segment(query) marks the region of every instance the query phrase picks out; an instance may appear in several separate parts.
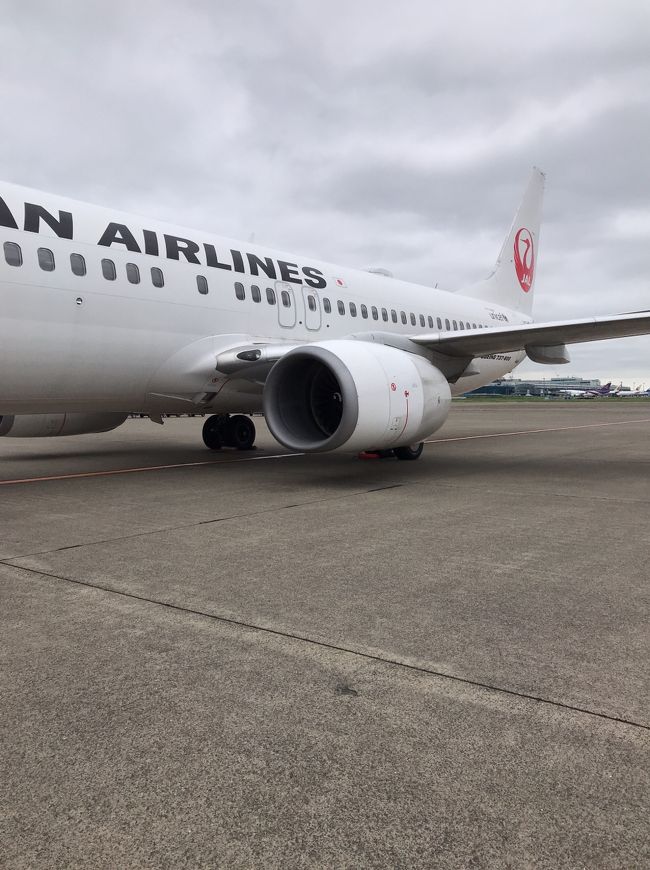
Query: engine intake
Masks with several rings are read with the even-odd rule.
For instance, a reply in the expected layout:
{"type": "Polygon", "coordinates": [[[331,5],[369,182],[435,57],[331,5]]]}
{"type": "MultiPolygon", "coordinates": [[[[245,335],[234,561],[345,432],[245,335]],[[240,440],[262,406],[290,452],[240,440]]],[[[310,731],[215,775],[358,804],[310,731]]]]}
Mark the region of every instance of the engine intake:
{"type": "Polygon", "coordinates": [[[275,364],[267,379],[263,397],[265,417],[272,434],[289,449],[307,452],[319,452],[339,450],[385,449],[417,443],[440,427],[446,419],[451,399],[449,384],[443,374],[422,357],[384,345],[352,340],[334,340],[295,348],[275,364]]]}

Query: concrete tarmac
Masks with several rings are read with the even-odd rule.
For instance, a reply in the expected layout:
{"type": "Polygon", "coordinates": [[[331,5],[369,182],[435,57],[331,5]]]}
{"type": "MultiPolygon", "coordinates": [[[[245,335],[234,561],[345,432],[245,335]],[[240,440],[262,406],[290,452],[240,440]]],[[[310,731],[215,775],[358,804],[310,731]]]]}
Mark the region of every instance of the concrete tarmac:
{"type": "Polygon", "coordinates": [[[650,866],[650,685],[649,681],[650,401],[518,403],[458,402],[418,462],[363,461],[347,456],[291,456],[274,442],[258,417],[258,451],[208,453],[199,439],[202,420],[130,421],[113,433],[46,440],[0,439],[0,587],[2,595],[1,866],[9,868],[95,867],[462,868],[468,867],[631,868],[650,866]]]}

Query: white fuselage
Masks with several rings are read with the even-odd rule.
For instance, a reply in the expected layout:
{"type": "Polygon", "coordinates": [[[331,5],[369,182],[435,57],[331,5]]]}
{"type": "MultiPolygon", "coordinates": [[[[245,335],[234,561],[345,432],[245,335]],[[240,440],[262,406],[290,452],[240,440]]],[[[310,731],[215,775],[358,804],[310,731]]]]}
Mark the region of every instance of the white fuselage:
{"type": "MultiPolygon", "coordinates": [[[[0,186],[4,208],[0,211],[0,241],[11,246],[0,257],[0,414],[89,411],[174,412],[188,410],[210,395],[210,410],[253,411],[261,407],[262,384],[219,375],[214,364],[219,353],[247,342],[312,342],[374,331],[404,335],[520,323],[530,319],[510,310],[469,297],[281,253],[9,185],[0,186]],[[74,274],[70,255],[83,256],[85,275],[74,274]],[[152,268],[162,271],[164,286],[154,286],[152,268]],[[18,245],[21,266],[6,261],[15,257],[18,245]],[[49,271],[50,257],[38,249],[52,252],[55,267],[49,271]]],[[[451,388],[454,395],[464,393],[512,370],[524,357],[524,351],[479,359],[480,374],[462,378],[451,388]]]]}

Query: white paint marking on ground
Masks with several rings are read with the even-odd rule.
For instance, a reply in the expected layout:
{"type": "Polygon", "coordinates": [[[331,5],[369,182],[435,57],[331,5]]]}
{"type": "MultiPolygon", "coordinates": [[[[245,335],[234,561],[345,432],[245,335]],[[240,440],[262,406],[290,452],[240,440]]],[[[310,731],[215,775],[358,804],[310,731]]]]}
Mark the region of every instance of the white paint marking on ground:
{"type": "Polygon", "coordinates": [[[522,430],[510,432],[492,433],[436,439],[430,439],[425,441],[426,444],[432,444],[479,439],[535,434],[549,432],[556,432],[613,426],[627,425],[641,423],[650,423],[650,418],[645,419],[586,424],[581,425],[549,428],[544,428],[529,430],[522,430]]]}

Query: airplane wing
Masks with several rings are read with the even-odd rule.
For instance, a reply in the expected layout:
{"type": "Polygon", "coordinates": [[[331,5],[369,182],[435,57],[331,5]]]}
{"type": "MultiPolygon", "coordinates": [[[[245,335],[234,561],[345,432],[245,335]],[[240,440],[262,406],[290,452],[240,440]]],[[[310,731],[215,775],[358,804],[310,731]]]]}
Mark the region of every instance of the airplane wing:
{"type": "MultiPolygon", "coordinates": [[[[347,336],[351,340],[375,341],[413,352],[416,344],[437,353],[439,361],[447,359],[448,365],[441,365],[446,374],[455,376],[467,368],[468,361],[476,357],[525,350],[531,360],[543,363],[557,364],[569,361],[565,344],[650,334],[650,312],[543,323],[531,323],[458,331],[435,332],[410,336],[379,332],[358,333],[347,336]]],[[[231,346],[218,355],[216,369],[226,375],[240,375],[263,383],[272,365],[290,351],[304,344],[251,339],[250,343],[231,346]]]]}
{"type": "Polygon", "coordinates": [[[566,344],[650,334],[650,311],[639,313],[542,323],[530,323],[451,332],[447,331],[409,336],[412,342],[448,356],[465,358],[515,351],[525,349],[531,358],[544,355],[543,349],[558,348],[566,344]]]}

